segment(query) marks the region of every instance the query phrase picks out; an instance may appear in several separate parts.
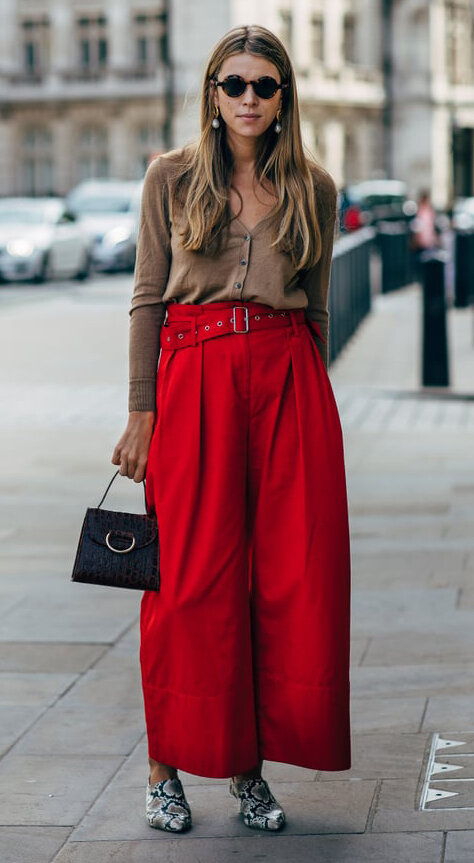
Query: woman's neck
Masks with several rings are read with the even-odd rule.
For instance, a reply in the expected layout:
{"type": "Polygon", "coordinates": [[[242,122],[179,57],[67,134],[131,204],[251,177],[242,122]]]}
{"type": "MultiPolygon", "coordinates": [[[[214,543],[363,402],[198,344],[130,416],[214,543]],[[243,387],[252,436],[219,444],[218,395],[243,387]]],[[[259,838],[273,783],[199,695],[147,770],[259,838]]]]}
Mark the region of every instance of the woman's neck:
{"type": "Polygon", "coordinates": [[[252,138],[248,138],[241,136],[236,136],[228,133],[228,144],[233,154],[234,162],[234,174],[245,177],[245,176],[252,177],[255,170],[256,140],[252,138]]]}

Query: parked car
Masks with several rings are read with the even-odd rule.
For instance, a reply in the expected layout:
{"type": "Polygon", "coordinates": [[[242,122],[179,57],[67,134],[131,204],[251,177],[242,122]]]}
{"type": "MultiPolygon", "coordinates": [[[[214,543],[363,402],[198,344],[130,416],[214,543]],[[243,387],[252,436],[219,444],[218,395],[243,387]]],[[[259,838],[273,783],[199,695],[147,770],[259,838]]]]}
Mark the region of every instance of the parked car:
{"type": "Polygon", "coordinates": [[[0,199],[0,277],[5,281],[22,280],[31,280],[39,282],[57,277],[72,277],[83,279],[88,276],[90,268],[90,242],[74,216],[68,209],[64,199],[56,197],[11,197],[0,199]]]}
{"type": "Polygon", "coordinates": [[[464,230],[469,231],[474,230],[474,197],[467,197],[463,198],[458,198],[455,202],[453,208],[452,225],[455,230],[464,230]]]}
{"type": "Polygon", "coordinates": [[[88,233],[92,244],[92,261],[95,269],[105,271],[134,270],[141,196],[143,181],[125,181],[108,179],[85,180],[69,192],[67,199],[68,205],[88,233]]]}
{"type": "Polygon", "coordinates": [[[417,207],[416,202],[408,198],[407,185],[402,181],[390,179],[365,180],[357,184],[351,184],[340,190],[339,195],[340,226],[342,231],[351,231],[369,224],[376,224],[380,221],[409,220],[416,214],[417,207]]]}

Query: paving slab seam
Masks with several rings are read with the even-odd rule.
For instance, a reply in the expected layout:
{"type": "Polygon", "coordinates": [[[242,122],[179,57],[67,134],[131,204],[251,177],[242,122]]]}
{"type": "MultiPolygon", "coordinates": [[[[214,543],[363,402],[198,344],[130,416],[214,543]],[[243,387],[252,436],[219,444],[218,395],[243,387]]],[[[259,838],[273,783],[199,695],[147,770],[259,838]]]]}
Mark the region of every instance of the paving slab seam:
{"type": "Polygon", "coordinates": [[[372,832],[372,827],[375,816],[377,811],[378,804],[382,790],[383,780],[379,778],[376,782],[372,799],[369,808],[366,821],[364,833],[368,833],[372,832]]]}
{"type": "Polygon", "coordinates": [[[83,669],[83,671],[79,673],[77,678],[60,696],[58,700],[60,700],[68,694],[82,679],[85,675],[95,668],[95,667],[106,655],[111,650],[116,647],[120,640],[125,637],[132,628],[136,625],[138,619],[137,615],[125,628],[117,637],[114,641],[107,643],[105,648],[101,655],[95,658],[88,667],[83,669]]]}
{"type": "Polygon", "coordinates": [[[420,720],[418,729],[418,733],[422,733],[423,729],[423,725],[426,715],[430,698],[426,696],[424,706],[420,720]]]}
{"type": "MultiPolygon", "coordinates": [[[[132,758],[137,748],[141,745],[146,734],[146,732],[144,732],[128,754],[123,756],[122,761],[106,783],[97,794],[76,824],[71,828],[74,830],[78,828],[89,813],[89,812],[106,789],[114,780],[128,759],[132,758]]],[[[67,843],[68,839],[65,842],[58,851],[58,854],[67,843]]],[[[111,841],[109,840],[92,840],[95,841],[111,841]]]]}
{"type": "Polygon", "coordinates": [[[367,638],[365,646],[363,650],[359,661],[358,666],[363,666],[365,659],[369,651],[373,638],[369,636],[367,638]]]}
{"type": "Polygon", "coordinates": [[[7,745],[0,757],[0,762],[12,751],[23,738],[27,734],[32,730],[37,723],[52,709],[57,705],[60,701],[76,684],[86,671],[82,672],[78,672],[74,681],[66,687],[64,691],[59,693],[53,700],[46,705],[34,719],[11,744],[7,745]]]}
{"type": "Polygon", "coordinates": [[[445,863],[445,859],[447,842],[448,831],[443,831],[442,845],[441,850],[441,854],[439,863],[445,863]]]}

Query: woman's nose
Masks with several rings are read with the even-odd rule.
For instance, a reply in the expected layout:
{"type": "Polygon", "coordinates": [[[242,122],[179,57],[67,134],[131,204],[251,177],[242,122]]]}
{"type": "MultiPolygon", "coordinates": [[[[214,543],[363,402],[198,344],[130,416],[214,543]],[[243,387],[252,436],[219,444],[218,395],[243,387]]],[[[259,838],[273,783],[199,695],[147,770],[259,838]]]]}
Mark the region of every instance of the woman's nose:
{"type": "Polygon", "coordinates": [[[244,104],[256,104],[257,98],[253,89],[253,86],[249,83],[247,85],[242,97],[244,104]]]}

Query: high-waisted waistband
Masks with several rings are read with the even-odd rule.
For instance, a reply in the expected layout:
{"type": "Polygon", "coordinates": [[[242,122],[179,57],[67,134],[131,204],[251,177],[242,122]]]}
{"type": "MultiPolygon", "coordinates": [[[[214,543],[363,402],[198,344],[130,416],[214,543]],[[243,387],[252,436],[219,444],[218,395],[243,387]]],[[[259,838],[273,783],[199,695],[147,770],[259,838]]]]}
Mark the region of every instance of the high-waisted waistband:
{"type": "Polygon", "coordinates": [[[307,324],[304,309],[275,309],[268,305],[252,301],[241,303],[230,301],[220,301],[200,304],[188,304],[170,303],[167,307],[167,316],[161,331],[161,346],[163,350],[168,350],[195,345],[206,339],[229,334],[244,334],[276,327],[292,327],[296,334],[298,326],[307,324]]]}

